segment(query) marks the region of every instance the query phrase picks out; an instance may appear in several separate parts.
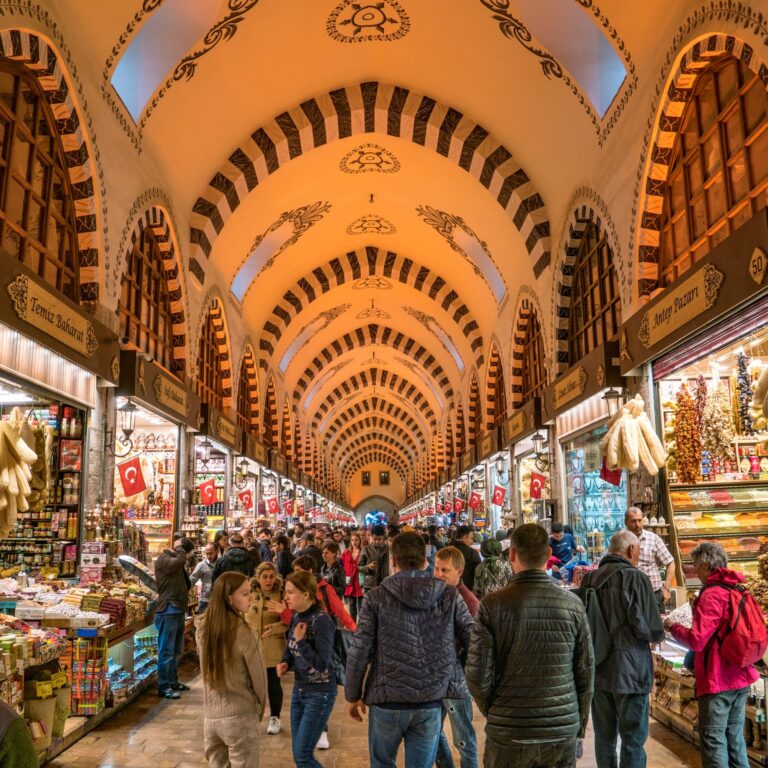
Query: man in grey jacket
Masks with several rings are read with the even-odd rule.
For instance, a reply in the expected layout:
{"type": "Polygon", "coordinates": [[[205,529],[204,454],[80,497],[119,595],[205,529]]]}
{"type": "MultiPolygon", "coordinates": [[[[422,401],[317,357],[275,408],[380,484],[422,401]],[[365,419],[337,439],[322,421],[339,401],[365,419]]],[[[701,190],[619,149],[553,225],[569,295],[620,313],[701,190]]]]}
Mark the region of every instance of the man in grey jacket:
{"type": "Polygon", "coordinates": [[[366,594],[358,616],[358,625],[347,657],[345,693],[349,715],[359,722],[369,706],[368,738],[371,768],[388,768],[394,764],[401,742],[405,743],[406,763],[410,768],[432,768],[435,762],[442,719],[442,700],[466,697],[466,684],[458,653],[467,648],[473,621],[466,605],[456,589],[426,574],[426,551],[424,539],[416,533],[406,532],[394,537],[391,547],[394,574],[366,594]]]}
{"type": "Polygon", "coordinates": [[[620,766],[624,768],[643,768],[646,764],[644,745],[648,734],[649,712],[649,696],[654,680],[653,663],[649,644],[663,640],[664,632],[650,579],[636,567],[640,553],[640,541],[632,531],[622,530],[611,537],[609,552],[602,560],[599,568],[585,576],[579,591],[586,604],[592,630],[596,657],[595,689],[592,707],[597,768],[616,768],[619,764],[617,760],[617,736],[621,739],[620,766]]]}
{"type": "Polygon", "coordinates": [[[555,584],[545,571],[550,552],[547,530],[536,524],[524,524],[514,529],[511,539],[510,559],[515,575],[507,587],[489,594],[481,602],[472,635],[465,671],[469,688],[480,710],[486,717],[485,768],[519,768],[529,766],[546,766],[550,768],[571,768],[576,764],[578,739],[583,739],[588,720],[593,684],[593,655],[585,610],[579,598],[555,584]]]}

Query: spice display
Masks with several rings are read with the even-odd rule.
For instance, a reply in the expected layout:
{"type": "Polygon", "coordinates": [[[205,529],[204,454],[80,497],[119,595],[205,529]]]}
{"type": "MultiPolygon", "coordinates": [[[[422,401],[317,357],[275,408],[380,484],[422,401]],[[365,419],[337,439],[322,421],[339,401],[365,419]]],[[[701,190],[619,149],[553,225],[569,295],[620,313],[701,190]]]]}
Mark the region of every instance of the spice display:
{"type": "Polygon", "coordinates": [[[609,421],[608,430],[600,442],[601,454],[606,457],[608,469],[624,468],[636,472],[641,462],[650,474],[657,475],[660,468],[664,466],[667,460],[667,455],[645,411],[643,398],[638,394],[621,408],[617,414],[609,421]]]}
{"type": "Polygon", "coordinates": [[[709,394],[704,411],[701,430],[702,448],[714,456],[724,459],[733,455],[732,443],[734,438],[734,425],[729,396],[722,381],[718,381],[714,391],[709,394]]]}
{"type": "Polygon", "coordinates": [[[753,399],[753,394],[751,386],[751,379],[748,369],[749,361],[746,355],[741,351],[736,355],[737,369],[736,379],[739,426],[739,430],[742,435],[754,435],[754,430],[751,406],[753,399]]]}
{"type": "Polygon", "coordinates": [[[676,469],[678,483],[695,483],[699,478],[701,455],[701,435],[696,426],[696,405],[686,383],[683,383],[678,390],[676,398],[675,423],[674,430],[677,453],[676,469]]]}

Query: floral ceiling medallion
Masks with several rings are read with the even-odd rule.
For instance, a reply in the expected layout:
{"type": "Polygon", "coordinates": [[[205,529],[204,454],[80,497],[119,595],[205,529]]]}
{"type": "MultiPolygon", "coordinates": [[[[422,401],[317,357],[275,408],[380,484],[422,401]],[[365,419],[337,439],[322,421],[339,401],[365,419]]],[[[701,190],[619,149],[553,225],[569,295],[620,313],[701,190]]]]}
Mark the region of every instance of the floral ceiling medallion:
{"type": "Polygon", "coordinates": [[[365,143],[356,147],[345,155],[340,162],[340,170],[345,173],[352,174],[377,173],[397,173],[400,169],[400,162],[389,150],[375,143],[365,143]]]}
{"type": "Polygon", "coordinates": [[[399,3],[394,0],[380,0],[376,2],[354,2],[350,0],[343,0],[328,17],[326,24],[326,32],[334,41],[346,43],[379,41],[388,42],[398,40],[406,35],[410,28],[410,21],[408,15],[399,3]]]}
{"type": "Polygon", "coordinates": [[[362,278],[356,281],[353,286],[353,289],[358,290],[364,290],[368,289],[375,290],[390,290],[392,286],[391,282],[382,277],[370,276],[371,277],[362,278]]]}
{"type": "Polygon", "coordinates": [[[357,219],[347,227],[346,233],[352,235],[365,235],[369,234],[392,235],[397,231],[395,225],[389,221],[375,214],[368,214],[357,219]]]}
{"type": "Polygon", "coordinates": [[[390,319],[391,315],[385,311],[375,307],[373,299],[371,301],[371,307],[364,310],[356,314],[356,319],[379,319],[383,320],[390,319]]]}

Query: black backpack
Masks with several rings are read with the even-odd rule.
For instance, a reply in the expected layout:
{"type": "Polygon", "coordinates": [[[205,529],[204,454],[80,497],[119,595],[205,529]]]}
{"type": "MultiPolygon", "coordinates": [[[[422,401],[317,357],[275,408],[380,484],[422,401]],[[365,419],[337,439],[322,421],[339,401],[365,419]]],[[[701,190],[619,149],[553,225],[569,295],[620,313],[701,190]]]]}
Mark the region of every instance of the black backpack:
{"type": "Polygon", "coordinates": [[[601,588],[606,584],[617,574],[633,566],[617,563],[615,567],[607,566],[604,574],[599,574],[580,590],[581,599],[584,603],[590,630],[593,647],[595,667],[599,666],[610,654],[612,647],[612,638],[627,624],[626,620],[611,631],[605,616],[598,593],[601,588]]]}

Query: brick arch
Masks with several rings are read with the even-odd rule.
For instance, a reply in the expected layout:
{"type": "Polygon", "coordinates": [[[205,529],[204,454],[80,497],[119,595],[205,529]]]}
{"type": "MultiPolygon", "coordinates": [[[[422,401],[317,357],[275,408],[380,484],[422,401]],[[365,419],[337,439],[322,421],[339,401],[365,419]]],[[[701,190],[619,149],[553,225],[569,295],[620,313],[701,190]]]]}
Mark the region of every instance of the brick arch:
{"type": "Polygon", "coordinates": [[[505,419],[507,415],[505,385],[502,361],[497,345],[494,341],[491,347],[486,374],[486,392],[485,423],[486,429],[490,429],[501,419],[505,419]],[[501,414],[496,413],[501,408],[501,414]]]}
{"type": "MultiPolygon", "coordinates": [[[[544,327],[541,321],[542,317],[538,294],[528,286],[523,286],[518,293],[516,308],[514,315],[515,319],[512,342],[511,388],[512,400],[511,405],[513,409],[521,406],[523,397],[523,359],[524,345],[529,322],[532,315],[536,316],[544,332],[544,327]]],[[[544,349],[546,361],[551,359],[546,345],[546,333],[544,333],[544,349]]],[[[550,373],[547,369],[547,379],[550,373]]]]}
{"type": "Polygon", "coordinates": [[[315,431],[323,417],[337,404],[356,391],[365,391],[374,386],[385,387],[405,398],[410,400],[415,409],[420,412],[433,424],[437,423],[435,414],[431,406],[418,387],[408,380],[395,374],[390,374],[387,370],[372,368],[354,375],[340,384],[327,396],[325,401],[321,403],[312,419],[312,427],[315,431]]]}
{"type": "Polygon", "coordinates": [[[149,229],[153,234],[163,258],[164,276],[169,290],[172,318],[172,322],[174,373],[182,379],[186,375],[189,357],[187,342],[187,305],[186,289],[177,237],[170,216],[165,208],[159,205],[151,205],[142,212],[134,222],[130,237],[130,246],[121,257],[122,270],[116,275],[117,281],[116,287],[119,295],[120,287],[119,281],[126,268],[129,252],[135,247],[144,229],[149,229]]]}
{"type": "Polygon", "coordinates": [[[400,443],[398,439],[388,435],[378,433],[364,435],[346,440],[344,444],[337,447],[337,449],[332,455],[335,462],[338,467],[342,467],[346,461],[346,457],[354,450],[361,447],[373,444],[387,446],[400,453],[403,461],[407,464],[413,461],[413,458],[406,447],[400,443]]]}
{"type": "Polygon", "coordinates": [[[768,68],[764,60],[751,45],[732,34],[722,32],[708,35],[691,44],[683,53],[673,73],[666,81],[665,97],[654,120],[654,128],[643,173],[644,184],[639,207],[639,231],[636,250],[637,292],[639,300],[648,300],[659,287],[659,272],[658,267],[662,208],[670,164],[682,117],[699,76],[712,62],[724,55],[732,55],[758,75],[764,84],[768,84],[768,68]]]}
{"type": "Polygon", "coordinates": [[[393,403],[388,401],[381,397],[366,399],[352,405],[339,415],[325,431],[326,436],[332,437],[343,426],[369,414],[385,414],[395,420],[398,424],[406,427],[412,434],[416,434],[422,442],[426,442],[426,434],[421,424],[419,424],[405,408],[401,408],[393,403]]]}
{"type": "Polygon", "coordinates": [[[590,225],[594,225],[600,233],[607,236],[613,260],[613,268],[617,275],[618,282],[620,266],[616,258],[618,243],[612,222],[605,218],[607,212],[598,210],[591,204],[583,203],[571,211],[564,230],[562,246],[559,253],[555,268],[554,325],[555,333],[554,344],[555,370],[557,374],[564,372],[569,366],[569,321],[571,306],[571,291],[575,265],[584,234],[590,225]]]}
{"type": "Polygon", "coordinates": [[[451,416],[448,416],[445,429],[446,437],[445,441],[446,449],[446,461],[449,466],[454,463],[455,459],[457,458],[456,453],[456,448],[454,440],[454,433],[451,416]]]}
{"type": "MultiPolygon", "coordinates": [[[[222,361],[222,369],[220,373],[222,380],[222,390],[225,410],[232,407],[232,370],[228,326],[223,303],[218,288],[210,289],[203,303],[204,310],[201,314],[194,345],[195,351],[198,348],[201,336],[207,320],[210,317],[222,361]]],[[[198,364],[196,360],[194,376],[198,373],[197,368],[198,364]]]]}
{"type": "Polygon", "coordinates": [[[280,435],[280,448],[290,462],[293,460],[293,437],[291,425],[291,413],[287,396],[284,400],[282,412],[280,435]]]}
{"type": "Polygon", "coordinates": [[[243,352],[240,364],[240,375],[238,378],[238,389],[243,381],[247,382],[248,394],[248,398],[250,409],[248,416],[249,429],[253,434],[258,434],[260,429],[260,410],[259,387],[254,351],[251,343],[246,343],[243,348],[243,352]]]}
{"type": "Polygon", "coordinates": [[[74,211],[78,236],[80,291],[80,302],[86,303],[99,301],[100,291],[100,270],[104,266],[96,227],[99,216],[97,208],[91,141],[82,124],[82,117],[75,102],[65,66],[50,41],[35,32],[21,29],[0,29],[0,57],[23,65],[28,72],[36,77],[53,114],[55,125],[64,149],[64,155],[74,202],[74,211]]]}
{"type": "Polygon", "coordinates": [[[461,457],[466,450],[466,427],[463,404],[459,398],[456,407],[456,428],[455,437],[456,453],[457,457],[461,457]]]}
{"type": "Polygon", "coordinates": [[[507,213],[522,237],[536,276],[541,275],[550,262],[550,225],[543,200],[522,168],[513,158],[511,152],[483,128],[455,109],[402,87],[374,82],[368,82],[344,87],[308,100],[275,118],[255,131],[244,144],[234,149],[193,206],[190,236],[191,247],[190,270],[202,284],[205,279],[205,270],[215,242],[229,218],[253,189],[286,162],[337,139],[376,133],[395,136],[422,146],[446,158],[468,173],[490,192],[507,213]]]}
{"type": "Polygon", "coordinates": [[[371,447],[364,448],[357,456],[348,458],[351,463],[344,466],[341,472],[342,480],[348,483],[348,477],[371,463],[380,463],[394,470],[398,475],[405,486],[409,470],[405,464],[393,453],[388,453],[383,446],[375,448],[371,447]]]}
{"type": "Polygon", "coordinates": [[[423,442],[420,447],[410,432],[399,425],[394,421],[382,416],[365,416],[344,426],[335,436],[324,435],[323,443],[329,450],[333,450],[333,445],[348,436],[355,435],[365,431],[373,431],[386,430],[388,434],[396,436],[406,443],[415,453],[424,448],[423,442]]]}
{"type": "Polygon", "coordinates": [[[293,454],[292,459],[297,466],[302,467],[303,461],[302,427],[295,408],[295,405],[292,409],[293,430],[292,435],[293,443],[293,454]]]}
{"type": "Polygon", "coordinates": [[[275,448],[279,448],[279,418],[276,391],[274,380],[270,375],[267,382],[264,411],[263,424],[263,435],[264,439],[269,446],[275,448]]]}
{"type": "Polygon", "coordinates": [[[480,395],[477,377],[475,372],[473,372],[470,381],[468,405],[467,443],[470,448],[476,445],[480,424],[480,395]]]}
{"type": "Polygon", "coordinates": [[[340,356],[357,348],[381,345],[401,352],[418,365],[434,379],[437,388],[441,390],[447,403],[454,395],[447,374],[431,352],[407,335],[390,327],[376,324],[370,324],[348,332],[330,344],[315,356],[295,385],[293,397],[297,402],[301,400],[314,379],[322,375],[340,356]]]}
{"type": "Polygon", "coordinates": [[[262,328],[260,347],[263,356],[260,360],[260,366],[265,369],[268,365],[268,357],[273,354],[280,339],[297,316],[322,295],[340,286],[370,277],[377,277],[407,285],[428,296],[453,318],[470,345],[478,369],[483,365],[483,340],[478,323],[457,291],[442,277],[429,269],[393,252],[371,246],[348,252],[321,265],[303,276],[285,292],[262,328]]]}

